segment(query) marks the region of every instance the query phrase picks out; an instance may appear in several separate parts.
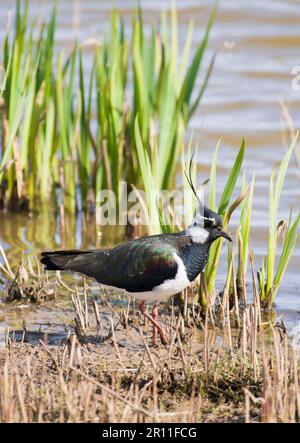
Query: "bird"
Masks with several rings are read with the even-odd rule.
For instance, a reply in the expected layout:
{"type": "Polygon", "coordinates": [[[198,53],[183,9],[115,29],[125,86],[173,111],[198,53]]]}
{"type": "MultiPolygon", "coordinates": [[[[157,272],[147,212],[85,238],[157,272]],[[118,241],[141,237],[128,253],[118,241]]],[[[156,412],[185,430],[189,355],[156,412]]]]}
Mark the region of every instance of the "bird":
{"type": "Polygon", "coordinates": [[[142,315],[152,323],[152,344],[157,345],[157,334],[159,334],[162,344],[168,344],[170,339],[168,335],[158,323],[158,303],[163,301],[187,288],[205,267],[211,245],[221,236],[232,243],[232,238],[222,227],[223,223],[220,215],[203,204],[196,191],[191,178],[191,163],[188,177],[186,174],[190,186],[197,200],[197,209],[191,224],[185,229],[179,232],[146,236],[128,241],[109,249],[45,251],[41,253],[41,263],[45,266],[45,270],[54,271],[71,271],[80,273],[93,278],[98,282],[109,287],[125,290],[126,294],[139,300],[139,309],[142,315]],[[147,311],[145,302],[154,302],[151,316],[147,311]]]}

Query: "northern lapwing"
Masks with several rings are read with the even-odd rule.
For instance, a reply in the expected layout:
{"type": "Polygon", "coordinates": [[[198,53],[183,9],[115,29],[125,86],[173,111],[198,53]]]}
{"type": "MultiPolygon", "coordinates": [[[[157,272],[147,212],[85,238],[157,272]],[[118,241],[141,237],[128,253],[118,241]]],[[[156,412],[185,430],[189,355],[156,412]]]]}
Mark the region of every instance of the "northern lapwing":
{"type": "Polygon", "coordinates": [[[110,249],[82,251],[78,250],[68,250],[49,252],[42,252],[41,262],[45,265],[45,270],[58,270],[78,272],[93,278],[102,284],[112,287],[125,290],[127,294],[140,300],[139,308],[141,312],[153,325],[152,341],[155,345],[158,332],[164,344],[168,343],[169,339],[166,333],[157,322],[158,313],[157,308],[158,303],[184,290],[200,273],[206,265],[210,247],[214,241],[222,237],[232,242],[230,235],[222,230],[222,220],[220,215],[206,207],[199,199],[189,174],[188,180],[192,190],[198,202],[196,214],[190,226],[181,232],[148,236],[129,241],[110,249]],[[155,302],[151,316],[147,312],[144,302],[155,302]]]}

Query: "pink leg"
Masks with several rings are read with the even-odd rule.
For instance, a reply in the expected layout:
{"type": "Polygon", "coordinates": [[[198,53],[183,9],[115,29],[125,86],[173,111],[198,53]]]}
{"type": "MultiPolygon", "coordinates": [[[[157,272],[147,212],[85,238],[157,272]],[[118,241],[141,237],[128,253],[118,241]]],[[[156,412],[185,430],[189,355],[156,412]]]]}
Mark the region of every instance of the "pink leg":
{"type": "MultiPolygon", "coordinates": [[[[158,332],[160,336],[161,340],[163,344],[168,344],[170,341],[168,336],[164,330],[160,327],[156,321],[157,315],[157,306],[154,307],[154,318],[148,314],[144,305],[146,301],[142,301],[139,306],[140,312],[152,323],[153,327],[153,336],[152,338],[153,342],[156,342],[156,332],[158,332]],[[155,334],[154,333],[154,329],[155,331],[156,329],[155,334]],[[156,307],[156,311],[155,313],[155,309],[156,307]]],[[[152,310],[152,314],[153,316],[153,312],[152,310]]]]}
{"type": "MultiPolygon", "coordinates": [[[[156,303],[153,307],[151,315],[154,321],[157,322],[156,319],[157,321],[158,315],[158,311],[156,303]]],[[[157,343],[157,329],[153,323],[153,331],[152,338],[152,342],[155,346],[157,343]]]]}

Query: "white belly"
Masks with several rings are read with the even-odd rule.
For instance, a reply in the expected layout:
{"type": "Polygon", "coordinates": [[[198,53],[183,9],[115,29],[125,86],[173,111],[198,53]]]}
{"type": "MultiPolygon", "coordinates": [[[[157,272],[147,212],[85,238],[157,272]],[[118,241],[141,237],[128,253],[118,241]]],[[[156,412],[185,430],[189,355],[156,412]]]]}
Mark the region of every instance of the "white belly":
{"type": "Polygon", "coordinates": [[[139,292],[126,292],[126,294],[140,300],[150,301],[161,301],[165,300],[171,296],[176,294],[180,292],[191,284],[187,276],[184,264],[180,257],[175,253],[174,257],[178,267],[177,273],[174,279],[167,279],[161,284],[155,287],[151,291],[139,292]]]}

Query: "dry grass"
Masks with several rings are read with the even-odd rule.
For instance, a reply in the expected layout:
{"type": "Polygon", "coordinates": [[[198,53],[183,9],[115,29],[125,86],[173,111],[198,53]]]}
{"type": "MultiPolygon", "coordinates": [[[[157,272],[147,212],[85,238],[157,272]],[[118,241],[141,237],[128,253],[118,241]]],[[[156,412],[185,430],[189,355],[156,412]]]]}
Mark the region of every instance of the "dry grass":
{"type": "Polygon", "coordinates": [[[6,284],[1,298],[7,302],[18,301],[41,302],[47,300],[55,299],[55,288],[50,287],[47,273],[42,268],[36,256],[33,261],[22,255],[20,263],[16,271],[13,270],[1,245],[0,246],[0,255],[3,261],[2,265],[0,261],[0,270],[6,278],[6,284]]]}
{"type": "Polygon", "coordinates": [[[49,346],[41,340],[37,346],[26,342],[26,331],[21,342],[16,342],[11,335],[7,336],[6,345],[0,352],[0,422],[223,422],[231,421],[294,422],[300,419],[299,363],[295,350],[290,347],[285,330],[262,320],[259,305],[249,305],[239,313],[239,327],[237,327],[236,313],[229,311],[229,301],[225,302],[225,315],[215,313],[212,327],[212,315],[208,314],[203,322],[199,320],[198,326],[188,326],[181,314],[164,315],[164,320],[171,335],[171,344],[167,346],[150,347],[148,333],[151,329],[150,324],[142,325],[139,318],[129,308],[116,312],[110,304],[105,311],[100,311],[94,302],[89,306],[85,295],[82,299],[76,291],[72,296],[76,314],[74,332],[59,346],[49,346]]]}

